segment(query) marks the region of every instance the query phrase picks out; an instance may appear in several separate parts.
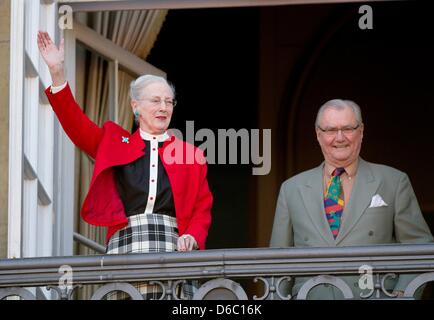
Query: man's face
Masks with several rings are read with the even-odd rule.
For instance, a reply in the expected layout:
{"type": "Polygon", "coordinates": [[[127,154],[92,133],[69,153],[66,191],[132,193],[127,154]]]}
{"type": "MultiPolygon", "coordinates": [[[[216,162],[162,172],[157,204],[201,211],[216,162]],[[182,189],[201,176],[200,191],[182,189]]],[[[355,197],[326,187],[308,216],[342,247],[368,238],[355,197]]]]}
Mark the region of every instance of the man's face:
{"type": "Polygon", "coordinates": [[[319,120],[319,128],[316,128],[317,138],[322,150],[325,160],[329,163],[337,167],[344,167],[354,162],[358,157],[360,152],[363,135],[363,124],[359,124],[356,119],[354,112],[351,108],[337,109],[330,107],[325,109],[319,120]]]}

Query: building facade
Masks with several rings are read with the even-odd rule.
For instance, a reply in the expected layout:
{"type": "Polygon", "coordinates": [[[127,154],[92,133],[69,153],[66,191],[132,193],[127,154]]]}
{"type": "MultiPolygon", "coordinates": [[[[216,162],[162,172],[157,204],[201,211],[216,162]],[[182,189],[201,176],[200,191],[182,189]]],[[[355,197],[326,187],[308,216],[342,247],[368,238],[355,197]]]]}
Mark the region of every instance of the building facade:
{"type": "MultiPolygon", "coordinates": [[[[405,33],[406,27],[418,32],[417,18],[409,25],[401,26],[399,37],[392,34],[387,44],[382,43],[381,32],[372,31],[375,37],[366,38],[367,33],[357,28],[362,1],[305,1],[301,0],[235,1],[111,1],[0,0],[0,259],[11,259],[66,256],[71,258],[57,262],[73,266],[77,270],[78,284],[96,284],[97,275],[88,282],[79,280],[89,276],[81,263],[90,263],[97,271],[98,259],[90,256],[104,251],[104,231],[84,224],[78,214],[89,184],[93,162],[74,147],[59,125],[45,96],[44,89],[50,85],[50,76],[37,50],[36,35],[39,29],[48,31],[58,43],[61,38],[65,38],[67,78],[78,102],[89,117],[100,125],[107,120],[112,120],[129,129],[133,124],[127,100],[128,83],[140,74],[151,73],[165,76],[182,72],[155,57],[165,48],[163,42],[169,43],[184,34],[162,34],[171,23],[182,23],[183,10],[226,10],[240,8],[251,10],[249,26],[256,30],[248,47],[257,58],[255,67],[257,91],[253,109],[250,105],[241,112],[250,112],[254,128],[271,128],[271,171],[266,175],[253,177],[232,172],[238,178],[231,180],[230,174],[211,168],[211,182],[226,205],[216,209],[216,228],[210,233],[211,249],[228,249],[233,242],[237,248],[268,247],[277,196],[281,183],[290,176],[314,166],[322,159],[315,141],[312,118],[318,105],[328,97],[342,94],[360,98],[371,132],[363,156],[401,168],[412,177],[422,210],[432,229],[434,206],[430,182],[434,177],[432,171],[425,161],[415,167],[413,154],[418,153],[416,139],[425,146],[418,157],[432,160],[434,147],[429,135],[429,122],[434,113],[428,107],[434,97],[429,93],[432,44],[422,36],[414,37],[405,33]],[[394,127],[406,128],[409,113],[393,106],[413,104],[413,114],[423,114],[420,118],[410,118],[421,123],[416,129],[405,129],[405,135],[398,134],[394,127]],[[236,180],[242,180],[244,187],[243,206],[237,207],[227,193],[237,194],[236,180]],[[228,232],[228,241],[221,240],[221,229],[230,230],[229,218],[242,232],[228,232]],[[217,179],[222,173],[234,186],[220,186],[217,179]],[[397,87],[408,93],[390,99],[397,87]],[[377,120],[387,118],[393,112],[393,124],[377,120]],[[132,25],[142,32],[128,32],[132,25]],[[379,72],[374,75],[368,73],[374,68],[379,72]],[[401,153],[403,144],[409,152],[401,153]],[[340,51],[346,59],[337,58],[340,51]],[[369,80],[373,85],[361,86],[369,80]]],[[[265,253],[254,272],[248,273],[242,266],[254,262],[253,256],[238,260],[236,254],[232,257],[235,268],[225,267],[236,277],[249,280],[248,291],[257,292],[257,285],[252,283],[253,278],[272,274],[272,284],[280,284],[289,274],[296,275],[301,272],[292,262],[294,252],[289,251],[284,254],[272,253],[272,258],[281,259],[281,265],[268,265],[265,253]]],[[[402,255],[393,255],[384,247],[375,252],[381,257],[375,266],[384,277],[391,259],[411,259],[416,263],[411,267],[400,265],[395,272],[428,271],[422,281],[428,282],[432,280],[431,247],[414,248],[402,248],[402,255]]],[[[231,288],[231,282],[218,278],[221,255],[213,252],[202,256],[194,253],[188,271],[191,276],[204,279],[198,270],[207,269],[213,282],[197,296],[212,298],[211,288],[231,288]]],[[[59,273],[50,264],[50,260],[44,260],[28,272],[29,277],[20,282],[2,278],[0,284],[32,287],[38,284],[31,279],[38,272],[46,272],[45,284],[55,284],[59,273]]],[[[338,286],[351,297],[339,280],[327,278],[327,273],[345,274],[331,261],[319,280],[338,286]]],[[[320,256],[313,262],[309,260],[313,251],[306,250],[296,257],[303,260],[305,273],[315,275],[315,269],[307,266],[314,262],[323,267],[320,256]]],[[[266,293],[263,298],[285,298],[276,287],[263,280],[266,293]]],[[[183,268],[174,268],[172,283],[164,283],[170,292],[182,280],[183,268]]],[[[368,249],[354,252],[354,260],[361,264],[373,253],[368,249]]],[[[117,261],[112,260],[114,279],[124,277],[117,261]]],[[[244,297],[245,291],[240,286],[225,297],[244,297]]],[[[141,275],[149,279],[161,280],[152,268],[141,275]]],[[[131,267],[139,269],[153,261],[151,256],[131,267]]],[[[348,255],[348,251],[336,249],[336,261],[348,255]]],[[[372,297],[384,289],[380,276],[372,297]]],[[[90,288],[82,297],[89,297],[96,292],[96,288],[90,288]]],[[[53,297],[44,289],[33,293],[53,297]]],[[[408,298],[417,289],[416,284],[408,290],[408,298]]],[[[20,269],[20,261],[9,270],[20,269]]],[[[377,12],[387,12],[386,4],[377,12]]],[[[393,25],[393,18],[382,20],[393,25]]],[[[181,113],[188,119],[188,110],[181,113]]],[[[219,56],[210,56],[211,62],[219,56]]],[[[358,273],[355,263],[353,273],[358,273]]],[[[420,34],[430,35],[426,30],[420,34]]]]}

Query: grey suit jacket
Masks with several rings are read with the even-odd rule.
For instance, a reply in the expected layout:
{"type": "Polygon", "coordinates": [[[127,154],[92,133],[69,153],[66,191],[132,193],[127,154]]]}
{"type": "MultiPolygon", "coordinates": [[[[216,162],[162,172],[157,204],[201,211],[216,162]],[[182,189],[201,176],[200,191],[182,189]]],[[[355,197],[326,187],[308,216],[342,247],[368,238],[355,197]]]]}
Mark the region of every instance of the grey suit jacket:
{"type": "MultiPolygon", "coordinates": [[[[433,242],[433,237],[422,215],[415,195],[408,177],[405,173],[387,166],[370,163],[359,158],[359,165],[355,179],[350,200],[345,206],[341,228],[338,237],[334,239],[325,215],[323,200],[323,164],[316,168],[301,173],[287,180],[282,184],[278,198],[270,244],[271,247],[286,247],[290,246],[301,247],[361,246],[396,243],[416,243],[433,242]],[[374,195],[379,195],[388,206],[370,207],[371,201],[374,195]]],[[[343,297],[333,287],[318,286],[311,291],[310,299],[331,299],[343,297]]],[[[386,284],[389,289],[404,290],[408,283],[415,276],[407,275],[386,284]]],[[[343,277],[352,290],[355,297],[359,297],[361,292],[358,286],[358,277],[343,277]]],[[[292,294],[296,294],[306,278],[298,278],[294,286],[292,294]]]]}

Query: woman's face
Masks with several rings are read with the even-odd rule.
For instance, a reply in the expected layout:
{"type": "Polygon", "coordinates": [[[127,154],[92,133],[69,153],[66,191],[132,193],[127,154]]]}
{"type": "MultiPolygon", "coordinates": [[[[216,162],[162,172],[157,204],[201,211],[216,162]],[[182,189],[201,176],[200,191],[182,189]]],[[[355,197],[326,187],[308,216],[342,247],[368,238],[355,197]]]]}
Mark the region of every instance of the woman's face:
{"type": "Polygon", "coordinates": [[[150,134],[161,134],[166,131],[170,123],[174,106],[173,101],[174,103],[173,93],[170,87],[164,83],[157,82],[147,85],[143,90],[139,100],[132,100],[131,104],[134,112],[137,111],[139,114],[139,123],[142,130],[150,134]]]}

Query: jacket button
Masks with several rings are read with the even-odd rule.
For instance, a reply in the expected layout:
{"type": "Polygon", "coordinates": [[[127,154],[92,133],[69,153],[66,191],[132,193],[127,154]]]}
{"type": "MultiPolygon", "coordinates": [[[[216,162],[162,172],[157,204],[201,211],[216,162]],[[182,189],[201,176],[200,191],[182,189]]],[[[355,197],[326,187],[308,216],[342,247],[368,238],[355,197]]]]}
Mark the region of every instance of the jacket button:
{"type": "Polygon", "coordinates": [[[368,234],[370,235],[368,236],[373,236],[374,234],[374,233],[371,229],[368,234]]]}

